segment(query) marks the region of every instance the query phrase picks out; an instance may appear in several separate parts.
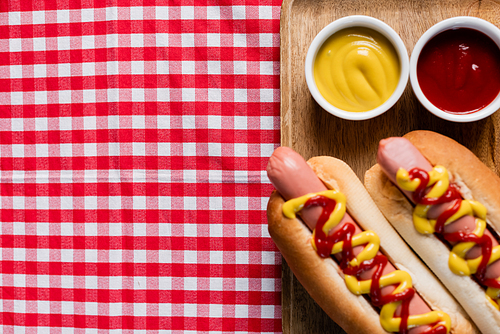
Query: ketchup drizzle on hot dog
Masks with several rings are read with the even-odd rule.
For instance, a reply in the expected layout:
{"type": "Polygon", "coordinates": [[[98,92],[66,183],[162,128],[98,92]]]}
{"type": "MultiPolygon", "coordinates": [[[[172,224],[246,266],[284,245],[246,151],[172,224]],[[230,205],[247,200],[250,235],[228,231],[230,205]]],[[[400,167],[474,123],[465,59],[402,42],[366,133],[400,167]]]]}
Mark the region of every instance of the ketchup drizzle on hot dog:
{"type": "MultiPolygon", "coordinates": [[[[339,266],[346,275],[356,276],[358,280],[363,272],[376,268],[371,277],[370,294],[372,304],[378,308],[388,303],[402,301],[401,308],[399,332],[403,334],[408,334],[409,304],[415,293],[414,288],[408,288],[401,293],[382,296],[381,292],[380,281],[383,271],[388,262],[387,256],[379,254],[370,260],[363,261],[359,266],[350,266],[349,262],[354,258],[352,244],[352,238],[355,232],[355,226],[350,223],[345,223],[339,230],[328,236],[323,230],[324,226],[335,207],[336,201],[323,196],[315,196],[306,201],[303,208],[308,208],[314,206],[319,206],[323,208],[322,212],[317,222],[314,240],[317,250],[318,255],[324,258],[331,256],[332,250],[334,246],[337,242],[343,241],[342,256],[339,266]]],[[[445,334],[447,330],[445,326],[440,325],[425,331],[424,334],[445,334]]]]}
{"type": "Polygon", "coordinates": [[[440,197],[436,198],[425,198],[426,189],[430,180],[430,176],[425,170],[418,168],[414,168],[408,172],[411,179],[419,179],[420,183],[416,190],[412,195],[414,202],[419,204],[430,205],[445,203],[455,199],[461,199],[461,195],[454,185],[450,185],[446,192],[440,197]]]}
{"type": "MultiPolygon", "coordinates": [[[[330,257],[333,247],[336,242],[332,238],[327,236],[323,231],[323,227],[327,221],[330,215],[334,209],[336,205],[336,201],[323,196],[315,196],[310,199],[304,204],[304,208],[308,208],[312,206],[319,206],[323,207],[321,215],[318,219],[317,226],[315,234],[315,239],[317,250],[318,256],[325,258],[330,257]]],[[[344,260],[345,258],[347,262],[352,256],[352,247],[350,247],[350,237],[349,239],[349,246],[344,246],[342,257],[344,260]]]]}
{"type": "Polygon", "coordinates": [[[419,179],[420,183],[417,189],[413,194],[413,200],[418,204],[430,205],[444,203],[454,201],[436,220],[435,231],[438,234],[442,234],[445,240],[452,242],[474,242],[481,248],[482,258],[475,275],[479,282],[487,287],[500,288],[500,282],[495,279],[486,279],[485,274],[492,251],[492,242],[490,237],[486,235],[480,237],[472,233],[468,233],[459,232],[444,234],[444,223],[459,210],[462,198],[460,194],[454,185],[450,185],[447,191],[441,197],[429,199],[424,197],[430,178],[428,172],[419,168],[414,168],[408,172],[411,179],[419,179]]]}

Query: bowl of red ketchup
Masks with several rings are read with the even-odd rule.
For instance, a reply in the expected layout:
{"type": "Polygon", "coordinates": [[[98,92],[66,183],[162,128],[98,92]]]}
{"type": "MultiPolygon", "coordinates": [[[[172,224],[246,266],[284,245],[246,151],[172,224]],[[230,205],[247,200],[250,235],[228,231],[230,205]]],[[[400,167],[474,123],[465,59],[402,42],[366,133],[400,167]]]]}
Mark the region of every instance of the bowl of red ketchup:
{"type": "Polygon", "coordinates": [[[430,28],[423,34],[414,47],[410,60],[410,81],[414,92],[424,107],[435,115],[443,119],[456,122],[470,122],[479,120],[487,117],[500,109],[500,29],[488,21],[474,17],[454,17],[440,22],[430,28]]]}

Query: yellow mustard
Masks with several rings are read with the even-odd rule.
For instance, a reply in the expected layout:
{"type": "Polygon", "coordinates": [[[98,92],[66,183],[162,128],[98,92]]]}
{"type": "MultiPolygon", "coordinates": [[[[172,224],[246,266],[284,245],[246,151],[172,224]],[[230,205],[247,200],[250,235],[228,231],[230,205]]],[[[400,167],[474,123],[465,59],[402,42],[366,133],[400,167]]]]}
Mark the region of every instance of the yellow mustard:
{"type": "MultiPolygon", "coordinates": [[[[307,201],[317,196],[323,196],[335,201],[336,205],[329,218],[323,227],[323,231],[328,235],[332,229],[339,224],[346,212],[346,198],[342,193],[336,190],[328,190],[321,192],[307,194],[297,198],[285,202],[282,209],[284,215],[288,218],[292,219],[296,218],[296,214],[303,209],[307,201]]],[[[378,236],[374,231],[367,230],[353,236],[351,242],[353,247],[364,245],[364,249],[349,262],[349,266],[356,267],[362,264],[362,262],[372,260],[377,254],[380,247],[380,240],[378,236]]],[[[434,324],[433,328],[443,325],[446,329],[446,333],[449,333],[451,328],[451,319],[447,313],[436,310],[423,314],[409,316],[407,322],[408,329],[422,325],[429,325],[434,324]]],[[[400,270],[396,270],[381,277],[379,281],[380,287],[392,285],[398,285],[392,293],[394,295],[402,293],[407,289],[412,287],[412,278],[407,272],[400,270]]],[[[381,307],[380,314],[380,322],[382,327],[389,332],[400,332],[401,317],[395,316],[397,308],[401,305],[401,301],[387,303],[381,307]]],[[[371,293],[372,279],[359,280],[355,275],[344,275],[346,285],[350,292],[356,295],[367,294],[371,293]]],[[[334,244],[331,254],[341,253],[344,246],[344,241],[340,241],[334,244]]],[[[315,228],[311,241],[313,249],[316,249],[314,240],[315,228]]]]}
{"type": "Polygon", "coordinates": [[[372,29],[360,27],[344,29],[330,36],[321,47],[316,57],[313,67],[316,84],[323,97],[334,106],[340,109],[353,112],[359,112],[368,111],[381,105],[390,97],[397,87],[400,74],[400,65],[396,50],[386,37],[372,29]]]}

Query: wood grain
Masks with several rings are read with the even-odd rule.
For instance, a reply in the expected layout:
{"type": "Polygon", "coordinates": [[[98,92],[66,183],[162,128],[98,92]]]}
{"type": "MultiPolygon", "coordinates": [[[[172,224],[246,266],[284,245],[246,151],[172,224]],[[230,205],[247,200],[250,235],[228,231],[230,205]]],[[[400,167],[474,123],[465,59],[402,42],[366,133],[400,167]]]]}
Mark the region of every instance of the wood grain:
{"type": "MultiPolygon", "coordinates": [[[[281,9],[280,29],[281,49],[281,144],[293,148],[307,159],[317,155],[329,155],[342,159],[350,165],[362,181],[365,171],[375,163],[378,142],[385,137],[402,135],[416,129],[432,130],[451,137],[469,148],[488,166],[499,175],[500,169],[500,152],[499,148],[500,114],[496,113],[485,120],[465,124],[448,122],[434,116],[422,107],[414,95],[409,83],[402,97],[391,110],[374,119],[366,121],[350,121],[339,119],[323,110],[314,100],[308,90],[305,79],[304,66],[307,50],[315,35],[325,26],[336,19],[350,15],[369,15],[386,22],[400,35],[410,54],[419,37],[430,27],[444,19],[456,16],[473,16],[485,19],[500,27],[500,1],[420,0],[351,0],[347,1],[309,0],[284,0],[281,9]]],[[[314,302],[296,279],[283,260],[282,281],[282,308],[283,330],[284,334],[307,333],[344,333],[314,302]]]]}

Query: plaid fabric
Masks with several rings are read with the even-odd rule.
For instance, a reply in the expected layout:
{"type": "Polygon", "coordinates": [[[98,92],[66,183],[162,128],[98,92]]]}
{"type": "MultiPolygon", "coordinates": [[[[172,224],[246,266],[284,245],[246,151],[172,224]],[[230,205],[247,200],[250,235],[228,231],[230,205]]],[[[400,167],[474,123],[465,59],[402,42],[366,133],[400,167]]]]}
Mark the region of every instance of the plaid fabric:
{"type": "Polygon", "coordinates": [[[279,15],[281,2],[270,0],[255,1],[53,0],[38,1],[0,1],[0,293],[1,333],[161,332],[168,333],[281,332],[280,282],[280,256],[269,237],[266,224],[265,208],[272,188],[265,174],[267,159],[279,142],[279,15]]]}

